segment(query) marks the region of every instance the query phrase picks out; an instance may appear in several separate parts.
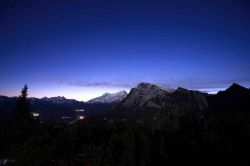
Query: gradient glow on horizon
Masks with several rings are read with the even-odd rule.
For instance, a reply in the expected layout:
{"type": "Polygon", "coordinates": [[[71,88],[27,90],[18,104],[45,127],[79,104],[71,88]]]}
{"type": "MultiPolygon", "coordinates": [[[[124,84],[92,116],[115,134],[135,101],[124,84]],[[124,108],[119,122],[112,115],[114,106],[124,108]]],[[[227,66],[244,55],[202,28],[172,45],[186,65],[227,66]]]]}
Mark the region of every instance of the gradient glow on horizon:
{"type": "Polygon", "coordinates": [[[148,82],[171,87],[177,87],[214,92],[224,89],[234,82],[250,88],[250,0],[193,0],[189,1],[183,0],[128,0],[114,1],[86,0],[82,1],[50,0],[39,1],[27,0],[22,1],[16,0],[2,0],[0,4],[0,88],[0,95],[14,96],[19,95],[21,89],[26,82],[29,87],[29,96],[35,97],[52,96],[63,96],[85,101],[100,95],[105,92],[115,92],[121,90],[128,90],[141,82],[148,82]]]}

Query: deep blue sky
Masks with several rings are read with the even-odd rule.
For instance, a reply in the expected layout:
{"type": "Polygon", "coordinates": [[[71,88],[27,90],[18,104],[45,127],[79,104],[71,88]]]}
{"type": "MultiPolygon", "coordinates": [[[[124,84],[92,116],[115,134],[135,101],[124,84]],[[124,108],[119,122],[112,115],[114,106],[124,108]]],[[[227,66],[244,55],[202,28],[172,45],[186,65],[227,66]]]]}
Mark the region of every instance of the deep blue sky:
{"type": "Polygon", "coordinates": [[[57,0],[30,1],[24,0],[0,0],[0,94],[9,96],[18,95],[20,90],[26,82],[29,86],[30,96],[38,97],[63,95],[69,98],[75,98],[79,100],[86,100],[99,95],[106,91],[113,92],[124,89],[128,90],[139,82],[144,81],[174,87],[180,86],[188,88],[208,91],[222,89],[234,82],[250,87],[250,0],[244,0],[166,0],[162,1],[154,0],[128,0],[124,1],[114,0],[105,0],[101,1],[91,0],[86,1],[74,0],[69,1],[57,0]]]}

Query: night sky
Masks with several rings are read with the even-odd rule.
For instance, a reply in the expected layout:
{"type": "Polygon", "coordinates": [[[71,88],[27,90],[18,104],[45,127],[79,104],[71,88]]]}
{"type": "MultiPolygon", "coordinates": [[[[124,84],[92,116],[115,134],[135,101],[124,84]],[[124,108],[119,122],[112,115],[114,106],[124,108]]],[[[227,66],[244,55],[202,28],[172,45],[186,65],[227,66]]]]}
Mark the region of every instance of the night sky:
{"type": "Polygon", "coordinates": [[[148,82],[171,87],[181,87],[211,92],[226,88],[234,82],[250,88],[250,0],[244,0],[166,0],[162,1],[154,0],[128,0],[124,1],[114,0],[105,0],[101,1],[91,0],[86,1],[74,0],[69,1],[57,0],[30,1],[24,0],[0,0],[0,95],[17,96],[25,83],[29,85],[29,95],[34,97],[53,96],[59,95],[85,101],[106,92],[115,92],[121,90],[128,90],[140,82],[148,82]]]}

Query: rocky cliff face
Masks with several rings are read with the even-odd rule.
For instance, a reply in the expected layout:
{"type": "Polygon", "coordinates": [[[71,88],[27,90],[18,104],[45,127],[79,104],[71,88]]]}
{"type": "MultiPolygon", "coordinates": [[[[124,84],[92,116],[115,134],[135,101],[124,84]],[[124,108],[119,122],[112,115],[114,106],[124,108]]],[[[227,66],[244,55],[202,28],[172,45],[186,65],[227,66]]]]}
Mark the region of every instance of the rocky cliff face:
{"type": "Polygon", "coordinates": [[[206,94],[197,91],[193,91],[181,88],[174,90],[168,90],[159,86],[147,83],[140,83],[137,87],[132,89],[128,95],[117,105],[116,109],[124,111],[128,113],[133,112],[158,111],[169,111],[177,113],[199,112],[199,114],[207,110],[208,106],[207,100],[206,98],[206,94]]]}
{"type": "Polygon", "coordinates": [[[127,96],[127,97],[122,100],[120,104],[120,106],[126,108],[134,110],[137,110],[142,109],[146,107],[154,107],[159,108],[162,106],[158,103],[153,101],[153,99],[158,98],[164,98],[165,96],[168,92],[163,89],[162,88],[152,84],[146,83],[140,83],[136,88],[132,88],[130,92],[127,96]]]}

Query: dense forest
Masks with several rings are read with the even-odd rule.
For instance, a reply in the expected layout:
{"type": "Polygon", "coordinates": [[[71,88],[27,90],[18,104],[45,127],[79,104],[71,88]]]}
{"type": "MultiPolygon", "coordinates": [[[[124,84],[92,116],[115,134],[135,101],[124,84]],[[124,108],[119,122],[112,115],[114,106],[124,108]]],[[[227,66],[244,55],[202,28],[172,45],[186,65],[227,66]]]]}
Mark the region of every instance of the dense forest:
{"type": "MultiPolygon", "coordinates": [[[[11,160],[10,165],[60,165],[84,165],[99,166],[104,165],[125,166],[143,166],[156,165],[179,164],[243,164],[250,165],[250,113],[245,105],[237,107],[232,107],[222,111],[212,108],[215,111],[207,111],[201,116],[191,113],[178,115],[163,111],[157,111],[158,120],[147,118],[138,120],[126,118],[105,118],[102,116],[91,116],[82,121],[77,121],[71,124],[59,123],[54,124],[44,123],[40,123],[38,119],[34,119],[29,113],[29,104],[27,98],[27,87],[25,86],[18,100],[14,116],[11,118],[0,121],[0,157],[11,160]]],[[[209,100],[218,100],[219,97],[224,96],[222,92],[217,96],[209,100]]],[[[212,107],[220,104],[216,103],[212,107]]],[[[238,100],[245,100],[243,98],[238,100]]]]}

